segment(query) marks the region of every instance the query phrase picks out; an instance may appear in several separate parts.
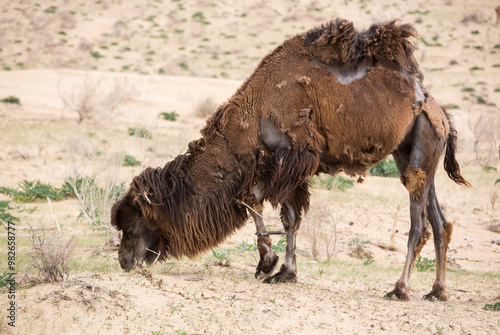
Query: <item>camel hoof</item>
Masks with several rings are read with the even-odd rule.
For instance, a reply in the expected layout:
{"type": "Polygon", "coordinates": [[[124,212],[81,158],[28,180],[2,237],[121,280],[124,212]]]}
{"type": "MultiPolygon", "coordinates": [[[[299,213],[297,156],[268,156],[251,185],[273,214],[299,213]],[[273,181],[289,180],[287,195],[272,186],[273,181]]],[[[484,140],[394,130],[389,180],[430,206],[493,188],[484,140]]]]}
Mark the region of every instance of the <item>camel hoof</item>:
{"type": "Polygon", "coordinates": [[[437,292],[431,291],[430,293],[423,296],[422,299],[423,300],[433,301],[432,302],[439,300],[440,301],[447,301],[447,297],[445,293],[441,292],[437,292]]]}
{"type": "Polygon", "coordinates": [[[399,290],[393,290],[393,291],[386,293],[383,298],[387,300],[391,300],[392,301],[396,300],[405,301],[409,301],[409,297],[407,293],[398,291],[399,290]]]}
{"type": "Polygon", "coordinates": [[[263,265],[262,266],[262,271],[263,275],[267,277],[268,276],[274,271],[279,260],[279,256],[277,256],[273,251],[273,254],[266,258],[263,265]]]}
{"type": "Polygon", "coordinates": [[[296,276],[282,275],[281,273],[277,273],[277,274],[268,277],[264,279],[263,283],[273,284],[278,283],[296,283],[296,276]]]}
{"type": "Polygon", "coordinates": [[[296,283],[296,275],[295,271],[291,271],[286,267],[283,264],[279,272],[272,276],[270,276],[264,279],[264,283],[272,284],[277,283],[296,283]]]}

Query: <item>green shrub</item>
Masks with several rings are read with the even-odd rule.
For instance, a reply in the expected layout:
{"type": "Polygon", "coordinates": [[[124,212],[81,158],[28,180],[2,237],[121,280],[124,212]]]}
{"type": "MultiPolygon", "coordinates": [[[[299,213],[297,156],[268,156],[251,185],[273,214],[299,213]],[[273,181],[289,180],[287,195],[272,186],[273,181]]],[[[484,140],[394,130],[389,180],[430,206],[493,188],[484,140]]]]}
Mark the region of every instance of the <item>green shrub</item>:
{"type": "Polygon", "coordinates": [[[90,53],[92,57],[96,58],[97,59],[105,57],[102,55],[97,51],[93,52],[95,51],[91,51],[90,53]]]}
{"type": "Polygon", "coordinates": [[[0,274],[0,293],[2,293],[7,290],[7,288],[13,284],[14,285],[16,285],[15,279],[11,277],[15,275],[11,273],[7,273],[3,272],[1,276],[0,274]]]}
{"type": "Polygon", "coordinates": [[[16,209],[10,205],[10,201],[3,200],[5,201],[0,201],[0,219],[1,219],[6,222],[10,221],[13,222],[19,222],[20,220],[19,218],[12,215],[7,211],[16,209]]]}
{"type": "Polygon", "coordinates": [[[18,98],[14,96],[9,96],[1,100],[0,101],[1,102],[5,103],[16,104],[21,105],[19,98],[18,98]]]}
{"type": "Polygon", "coordinates": [[[272,245],[272,250],[277,253],[281,253],[286,251],[286,247],[287,241],[286,235],[284,236],[282,236],[280,240],[279,240],[277,244],[272,245]]]}
{"type": "Polygon", "coordinates": [[[45,13],[54,14],[57,10],[58,7],[52,6],[44,10],[45,13]]]}
{"type": "Polygon", "coordinates": [[[321,177],[316,177],[316,176],[311,179],[313,184],[314,185],[327,190],[336,189],[342,191],[344,191],[349,188],[353,187],[354,183],[354,180],[340,176],[333,176],[328,175],[321,177]]]}
{"type": "Polygon", "coordinates": [[[161,117],[163,117],[163,119],[172,121],[176,121],[176,120],[179,115],[174,111],[170,112],[163,112],[158,115],[161,117]]]}
{"type": "Polygon", "coordinates": [[[249,244],[245,241],[241,242],[236,248],[236,250],[241,251],[254,251],[258,250],[258,248],[255,239],[253,244],[249,244]]]}
{"type": "Polygon", "coordinates": [[[60,189],[53,186],[49,184],[44,183],[38,180],[32,181],[24,180],[18,183],[18,188],[16,189],[11,188],[7,187],[0,187],[0,194],[6,195],[10,197],[15,201],[24,203],[28,202],[32,202],[38,199],[43,200],[47,198],[58,201],[68,197],[69,195],[60,189]]]}
{"type": "Polygon", "coordinates": [[[414,267],[418,272],[423,272],[428,270],[430,271],[435,270],[436,262],[436,260],[435,259],[431,259],[423,258],[420,256],[418,256],[416,261],[414,267]]]}
{"type": "Polygon", "coordinates": [[[481,309],[485,310],[498,311],[500,311],[500,302],[496,302],[495,304],[485,304],[485,306],[481,309]]]}
{"type": "Polygon", "coordinates": [[[229,258],[229,256],[230,250],[223,248],[221,250],[217,250],[213,249],[212,252],[212,256],[216,258],[216,259],[223,260],[228,260],[229,258]]]}
{"type": "Polygon", "coordinates": [[[132,156],[128,155],[125,155],[123,163],[123,166],[137,166],[141,165],[141,162],[137,160],[132,156]]]}
{"type": "Polygon", "coordinates": [[[382,161],[370,169],[369,174],[373,176],[389,177],[393,178],[401,176],[400,175],[395,163],[393,159],[388,159],[383,161],[382,161]]]}
{"type": "Polygon", "coordinates": [[[150,131],[144,128],[138,128],[140,129],[132,128],[128,128],[128,134],[132,136],[137,136],[143,138],[152,139],[152,137],[150,131]]]}

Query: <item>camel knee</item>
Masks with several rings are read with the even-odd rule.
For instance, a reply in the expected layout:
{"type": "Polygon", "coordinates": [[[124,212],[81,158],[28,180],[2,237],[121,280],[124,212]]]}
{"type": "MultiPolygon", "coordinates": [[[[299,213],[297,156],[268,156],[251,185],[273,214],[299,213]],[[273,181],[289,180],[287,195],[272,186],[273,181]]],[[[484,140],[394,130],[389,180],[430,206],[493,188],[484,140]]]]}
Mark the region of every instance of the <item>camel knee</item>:
{"type": "Polygon", "coordinates": [[[403,183],[408,190],[412,198],[418,201],[422,196],[426,181],[426,174],[423,170],[412,165],[409,165],[406,169],[404,177],[403,183]]]}

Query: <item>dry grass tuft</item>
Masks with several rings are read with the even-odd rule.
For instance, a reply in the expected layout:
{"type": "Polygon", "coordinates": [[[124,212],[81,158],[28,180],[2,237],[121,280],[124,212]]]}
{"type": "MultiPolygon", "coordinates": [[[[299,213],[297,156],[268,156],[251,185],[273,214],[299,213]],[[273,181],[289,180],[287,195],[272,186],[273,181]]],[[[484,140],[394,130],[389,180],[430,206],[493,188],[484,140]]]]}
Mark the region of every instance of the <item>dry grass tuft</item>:
{"type": "Polygon", "coordinates": [[[31,241],[31,250],[30,255],[32,259],[32,265],[38,271],[41,278],[44,282],[57,282],[62,280],[68,276],[70,271],[69,263],[69,259],[74,249],[74,236],[68,238],[54,232],[48,233],[42,229],[36,229],[30,226],[30,229],[28,235],[31,241]]]}
{"type": "Polygon", "coordinates": [[[207,97],[207,98],[203,100],[198,103],[194,110],[195,116],[203,118],[206,118],[214,113],[218,105],[214,101],[212,97],[207,97]]]}

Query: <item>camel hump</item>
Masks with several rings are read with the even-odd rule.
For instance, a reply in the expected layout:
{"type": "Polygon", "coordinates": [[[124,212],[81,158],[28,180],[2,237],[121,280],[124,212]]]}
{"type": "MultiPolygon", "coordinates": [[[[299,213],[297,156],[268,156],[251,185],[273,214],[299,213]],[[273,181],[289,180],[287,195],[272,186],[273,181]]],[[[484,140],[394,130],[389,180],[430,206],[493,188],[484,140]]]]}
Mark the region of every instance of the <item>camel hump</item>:
{"type": "Polygon", "coordinates": [[[355,29],[352,22],[344,19],[337,19],[312,30],[304,34],[305,47],[309,47],[313,56],[322,62],[328,65],[340,66],[353,69],[363,65],[381,65],[401,72],[409,77],[420,76],[417,62],[413,56],[414,46],[409,37],[417,37],[417,30],[410,24],[397,25],[397,20],[379,24],[375,24],[366,30],[360,32],[355,29]]]}

